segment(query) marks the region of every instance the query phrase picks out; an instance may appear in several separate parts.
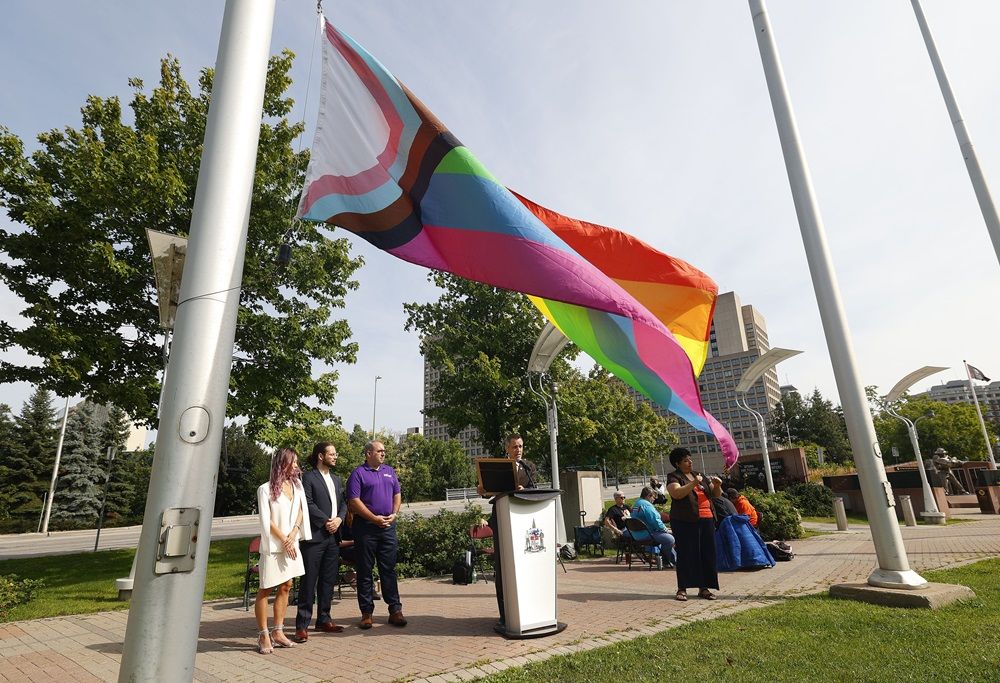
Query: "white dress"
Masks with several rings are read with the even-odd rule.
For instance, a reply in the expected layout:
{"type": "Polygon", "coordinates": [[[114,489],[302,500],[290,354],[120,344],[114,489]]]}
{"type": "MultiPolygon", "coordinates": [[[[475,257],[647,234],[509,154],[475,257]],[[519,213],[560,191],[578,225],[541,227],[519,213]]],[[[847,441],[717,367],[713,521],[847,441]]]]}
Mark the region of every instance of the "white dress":
{"type": "Polygon", "coordinates": [[[299,544],[299,538],[311,539],[308,511],[305,496],[301,487],[293,486],[293,496],[291,500],[283,493],[274,501],[270,500],[270,487],[268,482],[258,488],[257,497],[261,529],[261,536],[259,570],[259,581],[261,588],[271,588],[304,574],[304,566],[299,544]],[[299,533],[295,542],[296,556],[293,560],[287,555],[279,539],[271,535],[270,526],[272,521],[286,536],[290,534],[299,517],[300,510],[303,515],[299,533]]]}

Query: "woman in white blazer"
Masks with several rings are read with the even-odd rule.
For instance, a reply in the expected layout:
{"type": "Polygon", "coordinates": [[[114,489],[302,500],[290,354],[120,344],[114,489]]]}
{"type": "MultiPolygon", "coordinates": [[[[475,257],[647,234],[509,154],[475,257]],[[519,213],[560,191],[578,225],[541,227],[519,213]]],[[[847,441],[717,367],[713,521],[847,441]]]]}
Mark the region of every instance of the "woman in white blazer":
{"type": "Polygon", "coordinates": [[[283,623],[293,579],[304,574],[304,565],[299,550],[299,539],[311,540],[311,533],[308,521],[307,505],[301,482],[301,473],[296,452],[290,448],[282,448],[273,456],[269,481],[258,488],[257,499],[261,528],[259,571],[260,588],[255,599],[255,614],[258,631],[258,651],[262,654],[272,653],[274,647],[292,647],[293,643],[283,634],[283,623]],[[267,604],[271,591],[277,589],[273,606],[274,624],[269,630],[267,624],[267,604]]]}

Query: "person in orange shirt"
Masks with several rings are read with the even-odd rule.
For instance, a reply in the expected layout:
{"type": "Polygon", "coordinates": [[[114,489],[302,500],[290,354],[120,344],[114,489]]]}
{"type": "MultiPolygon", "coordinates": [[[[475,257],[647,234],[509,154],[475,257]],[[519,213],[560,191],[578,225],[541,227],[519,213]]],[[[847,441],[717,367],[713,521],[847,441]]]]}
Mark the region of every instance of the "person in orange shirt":
{"type": "Polygon", "coordinates": [[[740,493],[736,488],[730,488],[726,490],[726,495],[736,508],[738,514],[748,515],[750,524],[755,528],[758,528],[759,516],[756,510],[746,497],[740,493]]]}

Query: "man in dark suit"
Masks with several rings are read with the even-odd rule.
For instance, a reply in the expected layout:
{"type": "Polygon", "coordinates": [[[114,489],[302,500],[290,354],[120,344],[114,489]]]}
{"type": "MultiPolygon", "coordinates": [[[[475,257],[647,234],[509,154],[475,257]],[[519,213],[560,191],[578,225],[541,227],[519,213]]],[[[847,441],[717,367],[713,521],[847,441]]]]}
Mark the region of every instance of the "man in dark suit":
{"type": "Polygon", "coordinates": [[[335,623],[330,614],[333,590],[337,582],[339,567],[338,531],[346,516],[347,504],[341,480],[332,470],[336,463],[338,455],[335,446],[327,441],[316,444],[309,458],[312,469],[302,475],[302,483],[307,503],[312,540],[300,544],[305,570],[299,591],[295,638],[296,642],[305,642],[308,638],[308,629],[312,618],[314,602],[318,593],[318,609],[316,630],[331,633],[343,632],[343,627],[335,623]]]}

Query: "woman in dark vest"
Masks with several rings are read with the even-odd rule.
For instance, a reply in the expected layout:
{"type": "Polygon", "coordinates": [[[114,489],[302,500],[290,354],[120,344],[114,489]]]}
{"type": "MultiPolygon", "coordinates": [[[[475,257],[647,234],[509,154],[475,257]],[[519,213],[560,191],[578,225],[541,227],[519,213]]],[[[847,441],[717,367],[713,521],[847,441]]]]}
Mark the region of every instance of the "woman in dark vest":
{"type": "Polygon", "coordinates": [[[686,448],[676,448],[669,454],[669,461],[676,470],[667,476],[667,492],[671,498],[670,519],[671,528],[676,541],[677,566],[676,573],[678,586],[676,600],[687,601],[687,588],[699,588],[699,597],[710,600],[716,599],[710,588],[719,589],[716,565],[715,530],[711,499],[722,496],[721,480],[717,477],[706,478],[700,473],[693,471],[691,454],[686,448]]]}

